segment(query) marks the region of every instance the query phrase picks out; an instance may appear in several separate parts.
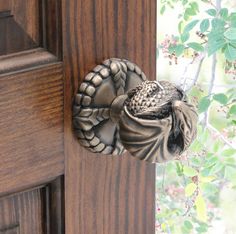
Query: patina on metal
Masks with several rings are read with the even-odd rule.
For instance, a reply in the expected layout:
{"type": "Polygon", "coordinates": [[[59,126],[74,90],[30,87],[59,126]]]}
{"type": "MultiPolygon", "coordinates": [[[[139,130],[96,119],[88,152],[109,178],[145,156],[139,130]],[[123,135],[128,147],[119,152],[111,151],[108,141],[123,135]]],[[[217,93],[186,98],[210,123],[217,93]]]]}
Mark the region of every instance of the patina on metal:
{"type": "Polygon", "coordinates": [[[138,66],[128,60],[113,58],[105,61],[100,65],[96,66],[85,78],[79,89],[75,99],[73,110],[73,123],[76,135],[81,145],[96,153],[119,155],[126,150],[139,159],[154,163],[164,162],[180,156],[190,145],[196,136],[197,114],[194,106],[188,103],[186,96],[182,90],[171,83],[167,81],[147,81],[145,75],[138,66]]]}

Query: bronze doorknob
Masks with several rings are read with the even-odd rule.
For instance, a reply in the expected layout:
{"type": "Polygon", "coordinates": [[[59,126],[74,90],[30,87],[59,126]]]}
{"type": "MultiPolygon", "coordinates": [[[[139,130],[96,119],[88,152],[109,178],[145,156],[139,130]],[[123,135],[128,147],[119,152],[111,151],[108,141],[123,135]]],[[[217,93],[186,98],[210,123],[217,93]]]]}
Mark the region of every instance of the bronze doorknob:
{"type": "Polygon", "coordinates": [[[123,59],[112,58],[95,67],[91,72],[87,74],[79,88],[75,98],[73,109],[73,124],[76,135],[81,145],[85,147],[92,152],[106,154],[120,155],[126,150],[139,159],[154,163],[164,162],[175,158],[185,151],[196,137],[197,115],[195,108],[187,102],[186,96],[182,90],[171,83],[167,81],[147,81],[145,75],[139,67],[130,61],[123,59]]]}

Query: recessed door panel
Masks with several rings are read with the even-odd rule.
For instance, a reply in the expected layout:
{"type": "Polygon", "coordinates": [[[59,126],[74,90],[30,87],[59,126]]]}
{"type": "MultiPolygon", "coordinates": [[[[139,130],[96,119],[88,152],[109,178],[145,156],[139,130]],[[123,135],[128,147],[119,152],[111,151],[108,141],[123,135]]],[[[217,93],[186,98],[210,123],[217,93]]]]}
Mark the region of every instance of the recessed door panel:
{"type": "Polygon", "coordinates": [[[0,197],[0,234],[59,234],[63,233],[64,228],[63,213],[63,178],[59,178],[44,186],[31,190],[12,195],[5,197],[0,197]]]}
{"type": "Polygon", "coordinates": [[[60,0],[11,0],[13,1],[0,0],[0,55],[5,55],[10,53],[14,53],[22,51],[39,47],[43,47],[52,53],[56,55],[61,56],[61,7],[60,0]]]}

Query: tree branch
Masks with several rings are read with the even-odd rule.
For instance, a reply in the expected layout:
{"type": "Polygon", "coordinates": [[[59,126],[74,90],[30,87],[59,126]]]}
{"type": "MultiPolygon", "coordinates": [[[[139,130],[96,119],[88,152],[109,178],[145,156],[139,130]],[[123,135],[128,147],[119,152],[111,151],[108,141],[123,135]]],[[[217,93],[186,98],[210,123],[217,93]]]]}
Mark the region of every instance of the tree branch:
{"type": "MultiPolygon", "coordinates": [[[[210,85],[208,91],[208,95],[210,96],[212,92],[213,89],[216,76],[216,70],[217,58],[216,53],[215,53],[212,58],[212,63],[211,74],[211,78],[210,85]]],[[[209,107],[206,112],[204,114],[203,125],[206,126],[208,122],[209,114],[209,107]]],[[[216,0],[216,7],[217,11],[220,11],[221,7],[221,0],[216,0]]]]}
{"type": "MultiPolygon", "coordinates": [[[[212,93],[212,91],[213,89],[216,76],[215,75],[216,66],[217,62],[216,55],[215,53],[213,56],[212,62],[211,77],[210,83],[208,91],[208,95],[209,97],[212,93]]],[[[204,114],[203,124],[206,128],[207,122],[208,124],[209,112],[209,107],[204,114]]]]}
{"type": "Polygon", "coordinates": [[[192,82],[189,86],[185,91],[187,92],[195,85],[196,85],[197,82],[199,77],[203,62],[205,58],[205,54],[203,54],[202,53],[201,58],[198,65],[197,70],[192,82]]]}
{"type": "Polygon", "coordinates": [[[227,139],[215,128],[211,125],[212,124],[207,123],[206,127],[213,132],[219,137],[221,138],[221,140],[233,149],[236,149],[236,146],[227,139]]]}

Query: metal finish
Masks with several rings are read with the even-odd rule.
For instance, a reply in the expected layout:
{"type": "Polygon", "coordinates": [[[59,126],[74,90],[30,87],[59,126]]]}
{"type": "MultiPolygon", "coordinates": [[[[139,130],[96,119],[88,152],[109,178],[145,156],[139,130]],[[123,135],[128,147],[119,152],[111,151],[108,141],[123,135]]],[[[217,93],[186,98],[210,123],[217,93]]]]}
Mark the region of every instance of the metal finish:
{"type": "Polygon", "coordinates": [[[100,65],[96,66],[85,78],[79,89],[75,99],[73,110],[73,122],[76,136],[77,136],[81,145],[96,153],[119,155],[123,153],[125,149],[139,159],[155,163],[168,161],[177,157],[188,148],[196,136],[197,114],[194,107],[188,103],[185,95],[183,91],[167,81],[146,81],[145,75],[138,66],[128,60],[112,58],[105,61],[100,65]]]}

